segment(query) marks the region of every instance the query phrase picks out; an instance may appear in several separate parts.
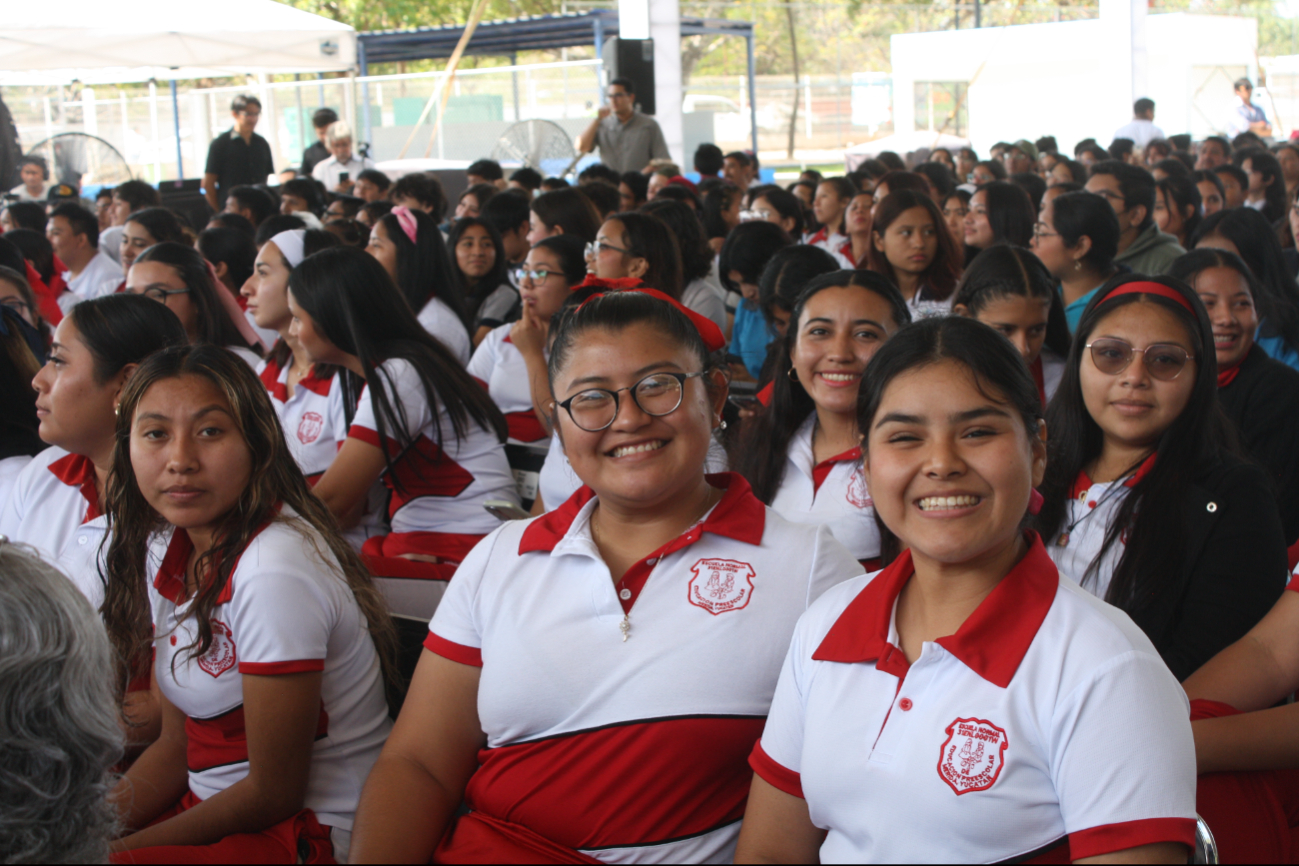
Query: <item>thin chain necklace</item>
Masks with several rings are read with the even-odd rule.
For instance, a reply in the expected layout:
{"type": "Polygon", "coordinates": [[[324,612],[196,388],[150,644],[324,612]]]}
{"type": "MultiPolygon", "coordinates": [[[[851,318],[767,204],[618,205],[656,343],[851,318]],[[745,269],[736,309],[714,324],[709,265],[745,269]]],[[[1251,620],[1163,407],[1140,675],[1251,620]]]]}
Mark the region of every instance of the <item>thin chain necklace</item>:
{"type": "MultiPolygon", "coordinates": [[[[710,487],[703,508],[695,519],[688,525],[687,530],[698,524],[703,518],[715,505],[714,497],[722,491],[710,487]]],[[[622,620],[619,624],[623,643],[628,640],[631,628],[629,616],[630,612],[626,611],[622,620]]],[[[596,518],[599,512],[598,507],[592,514],[589,524],[593,543],[599,548],[598,531],[596,524],[596,518]]]]}
{"type": "MultiPolygon", "coordinates": [[[[1082,523],[1101,510],[1102,506],[1108,501],[1123,493],[1126,489],[1125,482],[1135,475],[1135,469],[1113,481],[1094,507],[1090,508],[1079,518],[1068,525],[1060,534],[1056,543],[1059,547],[1067,547],[1073,530],[1082,523]]],[[[1086,497],[1086,490],[1082,496],[1086,497]]]]}

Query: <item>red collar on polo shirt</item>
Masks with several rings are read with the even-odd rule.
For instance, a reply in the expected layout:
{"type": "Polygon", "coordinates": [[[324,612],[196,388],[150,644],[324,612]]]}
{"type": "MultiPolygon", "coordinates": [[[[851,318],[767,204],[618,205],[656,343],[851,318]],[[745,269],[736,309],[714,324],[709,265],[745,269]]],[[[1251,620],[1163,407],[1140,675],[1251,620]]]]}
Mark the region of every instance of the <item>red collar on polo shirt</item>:
{"type": "MultiPolygon", "coordinates": [[[[1134,473],[1122,482],[1125,487],[1132,488],[1152,470],[1157,456],[1157,452],[1147,457],[1138,467],[1134,473]]],[[[1070,498],[1076,498],[1093,486],[1093,482],[1085,471],[1080,471],[1070,492],[1070,498]]]]}
{"type": "Polygon", "coordinates": [[[82,523],[88,522],[102,515],[96,488],[96,478],[94,465],[89,458],[78,454],[69,454],[50,464],[48,468],[61,482],[69,486],[77,486],[88,505],[82,523]]]}
{"type": "MultiPolygon", "coordinates": [[[[177,606],[186,600],[185,588],[186,584],[185,573],[189,558],[193,550],[193,544],[186,530],[176,527],[154,581],[154,588],[164,597],[177,606]]],[[[237,569],[242,550],[230,569],[228,578],[225,586],[217,597],[215,604],[219,605],[229,603],[233,596],[233,573],[237,569]]],[[[271,524],[273,517],[261,524],[248,539],[248,545],[271,524]]],[[[276,503],[273,514],[278,515],[284,503],[276,503]]]]}
{"type": "Polygon", "coordinates": [[[1231,367],[1227,368],[1219,368],[1217,380],[1219,388],[1224,388],[1231,384],[1239,374],[1241,364],[1244,360],[1242,357],[1242,361],[1231,367]]]}
{"type": "Polygon", "coordinates": [[[820,487],[836,464],[849,461],[860,461],[862,456],[860,447],[856,447],[822,461],[813,467],[812,476],[814,487],[814,495],[818,492],[820,487]]]}
{"type": "MultiPolygon", "coordinates": [[[[261,374],[261,378],[268,391],[273,397],[281,402],[287,402],[288,398],[287,385],[279,381],[279,377],[282,370],[272,358],[268,360],[261,374]]],[[[296,387],[302,387],[322,396],[328,396],[333,374],[323,377],[319,376],[317,365],[313,364],[307,375],[303,377],[296,383],[296,387]]]]}
{"type": "Polygon", "coordinates": [[[807,244],[812,245],[827,240],[828,236],[828,228],[822,227],[808,239],[807,244]]]}
{"type": "MultiPolygon", "coordinates": [[[[702,532],[708,532],[753,545],[761,544],[765,525],[765,507],[752,493],[749,483],[738,474],[729,472],[705,476],[708,482],[713,487],[726,491],[721,500],[702,523],[650,556],[660,557],[694,543],[702,532]]],[[[535,520],[525,529],[520,542],[519,554],[537,551],[550,552],[567,535],[577,514],[596,495],[585,485],[559,508],[535,520]]]]}
{"type": "MultiPolygon", "coordinates": [[[[1059,576],[1038,535],[1030,530],[1025,536],[1030,548],[1021,561],[1007,574],[954,634],[935,641],[981,677],[1002,688],[1008,687],[1050,609],[1058,589],[1059,576]]],[[[888,637],[895,604],[901,590],[914,573],[909,549],[869,583],[844,610],[812,656],[816,660],[847,663],[876,662],[879,670],[902,677],[910,666],[901,650],[889,643],[888,637]]]]}

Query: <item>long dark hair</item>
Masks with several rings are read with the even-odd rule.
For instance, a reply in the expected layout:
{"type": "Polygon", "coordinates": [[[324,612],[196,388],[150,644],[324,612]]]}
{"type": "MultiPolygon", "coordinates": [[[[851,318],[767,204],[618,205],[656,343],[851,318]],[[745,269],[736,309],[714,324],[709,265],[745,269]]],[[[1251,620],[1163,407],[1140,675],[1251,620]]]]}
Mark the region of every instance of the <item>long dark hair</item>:
{"type": "Polygon", "coordinates": [[[32,229],[16,228],[2,234],[5,240],[12,243],[19,251],[23,259],[31,263],[33,268],[44,282],[48,285],[55,275],[53,265],[54,257],[52,245],[45,235],[32,229]]]}
{"type": "MultiPolygon", "coordinates": [[[[407,434],[407,411],[398,400],[394,382],[377,369],[387,360],[402,359],[413,365],[418,374],[434,425],[435,442],[441,446],[448,432],[442,429],[440,408],[447,413],[456,440],[466,437],[470,421],[494,433],[503,444],[508,434],[505,419],[483,388],[474,381],[445,346],[419,325],[413,310],[374,257],[354,248],[336,247],[311,255],[290,273],[289,288],[295,302],[311,316],[317,330],[339,350],[357,357],[363,369],[381,440],[397,440],[403,452],[395,457],[385,448],[385,460],[391,481],[400,489],[400,479],[394,470],[396,461],[414,445],[414,438],[407,434]]],[[[344,379],[344,402],[355,404],[359,397],[349,379],[344,379]]]]}
{"type": "Polygon", "coordinates": [[[1115,277],[1102,286],[1083,312],[1060,384],[1046,415],[1049,434],[1048,464],[1041,491],[1045,501],[1034,523],[1044,539],[1055,538],[1064,526],[1071,490],[1080,472],[1102,454],[1104,433],[1086,408],[1081,386],[1080,367],[1089,337],[1104,318],[1124,306],[1139,302],[1152,303],[1171,313],[1187,332],[1195,362],[1195,381],[1187,405],[1160,438],[1153,449],[1158,455],[1151,470],[1136,482],[1105,533],[1103,546],[1081,579],[1085,581],[1121,537],[1125,540],[1124,551],[1111,579],[1105,600],[1129,612],[1143,608],[1173,585],[1181,571],[1187,542],[1181,504],[1188,500],[1190,486],[1199,474],[1218,462],[1223,453],[1234,449],[1234,439],[1218,401],[1217,367],[1211,327],[1206,310],[1195,293],[1178,279],[1127,274],[1115,277]],[[1116,288],[1132,282],[1153,282],[1167,287],[1185,299],[1190,309],[1157,294],[1137,293],[1109,297],[1116,288]]]}
{"type": "Polygon", "coordinates": [[[93,362],[93,378],[101,386],[130,364],[138,364],[150,355],[169,347],[184,346],[188,340],[180,319],[165,305],[143,296],[129,293],[116,293],[84,301],[74,306],[66,317],[76,329],[93,362]]]}
{"type": "Polygon", "coordinates": [[[18,456],[34,456],[47,447],[38,434],[39,423],[35,403],[37,392],[31,387],[31,381],[41,368],[41,361],[34,354],[28,340],[28,336],[35,337],[34,331],[17,312],[8,307],[0,307],[0,410],[0,459],[18,456]]]}
{"type": "Polygon", "coordinates": [[[1166,276],[1183,282],[1194,291],[1196,278],[1204,271],[1213,268],[1229,268],[1240,275],[1253,299],[1257,299],[1260,293],[1259,283],[1247,264],[1237,255],[1229,251],[1216,248],[1203,248],[1190,251],[1174,260],[1169,266],[1166,276]]]}
{"type": "Polygon", "coordinates": [[[868,245],[868,268],[897,283],[893,268],[884,253],[876,248],[873,235],[883,236],[889,226],[905,212],[917,207],[925,210],[932,220],[937,240],[937,249],[934,259],[920,277],[920,285],[933,295],[924,299],[946,300],[955,288],[961,269],[962,254],[956,240],[952,236],[940,209],[929,195],[911,190],[899,190],[888,194],[880,204],[873,218],[872,229],[872,242],[868,245]]]}
{"type": "Polygon", "coordinates": [[[1020,246],[1027,247],[1031,240],[1036,220],[1036,213],[1027,192],[1015,184],[998,180],[981,186],[978,191],[983,193],[988,212],[987,217],[994,236],[994,243],[1008,242],[1020,246]]]}
{"type": "Polygon", "coordinates": [[[1235,154],[1233,162],[1243,170],[1245,161],[1250,161],[1253,169],[1263,174],[1265,180],[1272,181],[1265,187],[1265,203],[1260,212],[1270,223],[1276,223],[1285,218],[1287,214],[1287,199],[1284,175],[1279,162],[1273,154],[1261,148],[1253,148],[1235,154]]]}
{"type": "Polygon", "coordinates": [[[405,233],[396,214],[390,213],[380,218],[377,223],[383,226],[397,253],[397,286],[417,315],[434,296],[445,303],[468,328],[472,323],[466,315],[464,300],[460,293],[451,289],[455,284],[454,269],[437,224],[432,217],[421,211],[410,210],[416,224],[416,241],[412,241],[405,233]]]}
{"type": "Polygon", "coordinates": [[[1028,249],[1007,244],[996,244],[980,252],[965,272],[953,300],[953,307],[963,305],[974,318],[990,302],[1010,296],[1037,298],[1048,302],[1048,316],[1044,345],[1062,358],[1068,356],[1071,340],[1062,299],[1055,280],[1036,256],[1028,249]]]}
{"type": "Polygon", "coordinates": [[[162,207],[149,207],[134,212],[126,218],[126,222],[135,222],[146,230],[156,243],[170,242],[185,244],[187,240],[185,226],[178,215],[169,209],[162,207]]]}
{"type": "Polygon", "coordinates": [[[333,516],[310,488],[288,448],[281,426],[262,383],[244,362],[216,345],[176,346],[149,356],[135,373],[121,393],[112,468],[105,485],[104,509],[108,519],[107,578],[103,617],[110,639],[124,668],[119,683],[147,671],[152,633],[148,587],[152,582],[148,554],[150,539],[167,526],[140,491],[130,456],[130,434],[136,407],[152,386],[162,380],[191,376],[204,378],[221,390],[253,460],[249,480],[235,507],[222,517],[211,549],[200,557],[194,570],[204,577],[185,616],[194,618],[198,637],[188,649],[192,658],[204,655],[214,642],[210,618],[245,548],[267,522],[282,522],[295,527],[316,546],[318,555],[328,567],[331,555],[338,565],[338,576],[348,584],[371,633],[391,697],[396,686],[395,633],[382,598],[357,553],[343,537],[333,516]],[[279,515],[281,502],[296,512],[295,518],[279,515]],[[325,544],[322,551],[310,535],[313,530],[325,544]]]}
{"type": "Polygon", "coordinates": [[[658,218],[667,225],[671,233],[676,237],[681,257],[683,292],[685,286],[698,279],[706,278],[710,273],[714,255],[704,236],[702,224],[693,210],[686,204],[668,199],[657,199],[640,206],[639,211],[658,218]]]}
{"type": "Polygon", "coordinates": [[[1258,280],[1261,293],[1254,298],[1258,305],[1264,334],[1279,334],[1289,346],[1299,350],[1299,287],[1289,273],[1277,235],[1264,216],[1251,208],[1240,207],[1223,210],[1205,217],[1190,243],[1193,248],[1202,240],[1214,234],[1220,235],[1233,243],[1258,280]]]}
{"type": "Polygon", "coordinates": [[[199,252],[192,247],[173,242],[162,242],[148,248],[135,259],[136,263],[155,262],[173,267],[189,290],[189,296],[197,311],[198,336],[200,341],[224,347],[234,346],[257,351],[245,339],[227,312],[218,295],[223,289],[219,287],[208,265],[199,252]]]}
{"type": "Polygon", "coordinates": [[[704,229],[708,239],[727,237],[731,229],[722,216],[743,193],[736,185],[728,181],[722,181],[705,192],[703,199],[702,218],[704,229]]]}
{"type": "Polygon", "coordinates": [[[466,317],[471,323],[477,321],[479,309],[486,298],[507,281],[508,264],[502,236],[492,223],[481,217],[466,217],[458,220],[452,225],[446,244],[447,257],[455,291],[449,294],[455,294],[462,298],[466,317]],[[456,255],[456,247],[463,234],[470,228],[475,226],[484,229],[495,250],[495,258],[491,269],[470,286],[468,279],[460,269],[456,255]]]}
{"type": "Polygon", "coordinates": [[[656,289],[675,299],[680,299],[683,290],[682,273],[682,258],[677,238],[664,221],[651,214],[631,211],[612,214],[608,221],[618,220],[623,226],[625,242],[631,256],[644,257],[648,264],[648,269],[640,278],[645,286],[656,289]]]}
{"type": "MultiPolygon", "coordinates": [[[[782,482],[790,443],[795,433],[815,409],[814,402],[801,383],[790,378],[787,372],[792,366],[792,358],[799,331],[798,323],[809,299],[825,289],[846,286],[858,287],[874,293],[889,303],[894,324],[901,328],[911,322],[909,309],[897,288],[880,274],[865,270],[840,270],[814,278],[806,286],[795,302],[786,336],[778,345],[773,368],[771,403],[746,424],[743,431],[739,453],[735,455],[737,471],[748,480],[756,496],[767,505],[773,500],[782,482]]],[[[869,377],[869,373],[862,378],[863,386],[869,377]]]]}
{"type": "Polygon", "coordinates": [[[1183,235],[1188,239],[1194,235],[1202,219],[1201,212],[1202,201],[1197,185],[1187,176],[1170,175],[1156,183],[1156,196],[1164,195],[1166,207],[1176,208],[1183,221],[1183,235]],[[1191,215],[1186,217],[1185,212],[1186,207],[1191,207],[1191,215]]]}
{"type": "Polygon", "coordinates": [[[197,247],[204,258],[214,266],[224,263],[231,282],[237,291],[250,278],[253,273],[257,250],[251,233],[232,228],[218,227],[206,229],[199,234],[197,240],[197,247]]]}
{"type": "Polygon", "coordinates": [[[545,226],[551,229],[559,226],[564,234],[572,234],[581,238],[584,242],[589,243],[595,240],[600,224],[600,216],[591,201],[576,188],[564,188],[544,193],[533,200],[531,204],[531,210],[545,226]]]}
{"type": "MultiPolygon", "coordinates": [[[[956,362],[971,372],[981,393],[1019,413],[1030,438],[1036,436],[1043,413],[1037,388],[1018,351],[1006,340],[982,324],[964,317],[950,316],[926,319],[904,328],[880,348],[867,366],[858,400],[858,427],[863,433],[863,451],[867,450],[870,430],[888,386],[899,376],[911,370],[948,360],[956,362]]],[[[881,560],[887,565],[901,552],[898,538],[882,521],[876,511],[876,519],[881,531],[881,560]]]]}

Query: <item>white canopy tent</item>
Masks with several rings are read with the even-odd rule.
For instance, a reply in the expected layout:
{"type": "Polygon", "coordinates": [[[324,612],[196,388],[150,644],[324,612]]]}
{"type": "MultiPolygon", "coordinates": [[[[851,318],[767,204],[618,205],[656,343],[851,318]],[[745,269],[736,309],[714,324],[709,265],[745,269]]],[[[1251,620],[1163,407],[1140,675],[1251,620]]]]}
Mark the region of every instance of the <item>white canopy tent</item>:
{"type": "Polygon", "coordinates": [[[125,6],[94,0],[63,0],[48,5],[32,2],[7,4],[0,33],[0,85],[65,84],[77,79],[86,84],[172,79],[187,79],[249,73],[291,73],[353,70],[356,62],[356,33],[350,26],[270,0],[133,0],[125,6]]]}

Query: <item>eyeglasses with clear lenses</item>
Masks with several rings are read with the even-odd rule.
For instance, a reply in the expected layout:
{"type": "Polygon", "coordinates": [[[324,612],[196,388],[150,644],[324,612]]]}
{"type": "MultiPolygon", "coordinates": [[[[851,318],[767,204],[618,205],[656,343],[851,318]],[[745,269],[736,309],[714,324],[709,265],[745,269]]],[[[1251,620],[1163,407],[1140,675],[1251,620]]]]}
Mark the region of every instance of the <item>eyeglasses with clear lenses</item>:
{"type": "Polygon", "coordinates": [[[609,251],[613,251],[625,254],[632,254],[631,250],[614,246],[614,245],[602,241],[596,242],[588,242],[585,248],[585,255],[588,260],[595,258],[599,252],[609,251]]]}
{"type": "Polygon", "coordinates": [[[189,288],[174,290],[170,290],[155,286],[151,286],[142,292],[144,296],[159,302],[166,304],[169,297],[173,295],[185,294],[190,292],[189,288]]]}
{"type": "Polygon", "coordinates": [[[559,403],[578,427],[588,432],[599,432],[611,426],[617,417],[621,391],[629,391],[634,402],[647,415],[658,417],[669,415],[679,407],[683,399],[685,380],[703,376],[706,371],[688,374],[668,372],[650,374],[632,386],[616,390],[600,389],[587,389],[559,403]]]}
{"type": "Polygon", "coordinates": [[[543,268],[535,270],[529,269],[525,267],[521,267],[517,271],[518,278],[521,280],[525,278],[531,279],[535,283],[544,282],[549,276],[559,272],[550,271],[543,268]]]}
{"type": "Polygon", "coordinates": [[[1084,347],[1091,352],[1093,363],[1098,370],[1107,375],[1118,375],[1128,368],[1136,352],[1142,352],[1145,369],[1153,378],[1164,381],[1173,381],[1181,374],[1187,362],[1194,359],[1185,349],[1174,344],[1152,344],[1140,350],[1123,340],[1115,338],[1096,339],[1084,347]]]}

